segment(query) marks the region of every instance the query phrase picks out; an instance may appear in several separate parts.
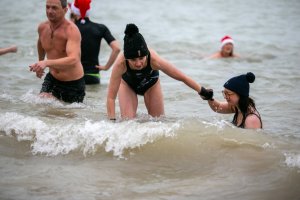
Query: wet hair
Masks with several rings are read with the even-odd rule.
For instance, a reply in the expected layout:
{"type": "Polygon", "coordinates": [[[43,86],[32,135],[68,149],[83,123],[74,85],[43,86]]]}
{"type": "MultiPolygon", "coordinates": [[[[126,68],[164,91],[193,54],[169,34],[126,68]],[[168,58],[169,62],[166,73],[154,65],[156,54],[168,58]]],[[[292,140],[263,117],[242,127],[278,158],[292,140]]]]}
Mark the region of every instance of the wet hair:
{"type": "Polygon", "coordinates": [[[67,0],[60,0],[61,4],[62,7],[65,8],[67,7],[67,0]]]}
{"type": "MultiPolygon", "coordinates": [[[[247,115],[248,114],[254,113],[255,111],[259,114],[256,108],[256,106],[254,100],[250,97],[244,96],[240,96],[238,104],[238,106],[242,114],[243,118],[242,117],[242,122],[240,126],[244,127],[244,125],[247,115]],[[251,109],[252,110],[248,113],[249,109],[251,109]]],[[[235,111],[235,115],[234,115],[232,123],[237,126],[237,122],[238,110],[236,107],[235,111]]],[[[262,124],[261,125],[262,127],[262,124]]]]}
{"type": "Polygon", "coordinates": [[[248,110],[249,107],[251,107],[255,109],[256,110],[255,104],[254,100],[250,97],[240,96],[240,98],[238,103],[239,109],[240,107],[241,112],[246,114],[248,110]]]}

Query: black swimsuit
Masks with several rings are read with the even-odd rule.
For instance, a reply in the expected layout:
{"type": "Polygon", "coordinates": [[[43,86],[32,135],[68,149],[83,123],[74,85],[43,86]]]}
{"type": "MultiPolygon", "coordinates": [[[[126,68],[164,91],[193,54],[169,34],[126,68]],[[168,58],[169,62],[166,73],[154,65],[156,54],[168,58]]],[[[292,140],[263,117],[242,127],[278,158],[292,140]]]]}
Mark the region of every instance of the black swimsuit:
{"type": "Polygon", "coordinates": [[[122,75],[122,79],[134,90],[136,94],[142,95],[158,81],[159,77],[159,71],[157,70],[153,70],[150,65],[150,53],[148,56],[147,62],[147,66],[144,68],[140,70],[134,70],[129,67],[129,64],[127,60],[126,61],[126,65],[127,71],[122,75]]]}

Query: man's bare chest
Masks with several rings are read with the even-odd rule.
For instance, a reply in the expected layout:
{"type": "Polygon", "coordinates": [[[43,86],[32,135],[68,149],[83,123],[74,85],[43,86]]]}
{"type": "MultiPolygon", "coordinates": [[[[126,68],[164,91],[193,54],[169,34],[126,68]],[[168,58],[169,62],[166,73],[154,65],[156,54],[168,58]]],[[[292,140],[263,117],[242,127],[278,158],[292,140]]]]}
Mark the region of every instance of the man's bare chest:
{"type": "Polygon", "coordinates": [[[60,53],[65,53],[66,51],[67,38],[65,33],[61,31],[53,32],[52,33],[50,29],[48,29],[41,34],[40,39],[42,47],[46,52],[55,51],[62,52],[60,53]]]}

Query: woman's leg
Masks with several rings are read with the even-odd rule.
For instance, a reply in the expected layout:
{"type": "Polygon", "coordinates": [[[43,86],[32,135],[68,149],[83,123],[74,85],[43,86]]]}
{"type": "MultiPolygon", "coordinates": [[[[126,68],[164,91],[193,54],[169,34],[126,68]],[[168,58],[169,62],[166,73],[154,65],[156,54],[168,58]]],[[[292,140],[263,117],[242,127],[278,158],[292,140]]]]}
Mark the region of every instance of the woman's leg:
{"type": "Polygon", "coordinates": [[[164,107],[163,96],[161,87],[160,82],[160,80],[158,80],[152,87],[148,89],[144,95],[144,99],[146,107],[148,111],[148,114],[152,116],[153,117],[158,117],[165,114],[164,111],[164,107]]]}
{"type": "Polygon", "coordinates": [[[138,102],[137,94],[128,86],[126,82],[122,80],[120,86],[118,95],[120,108],[121,116],[124,119],[131,119],[136,117],[138,102]]]}

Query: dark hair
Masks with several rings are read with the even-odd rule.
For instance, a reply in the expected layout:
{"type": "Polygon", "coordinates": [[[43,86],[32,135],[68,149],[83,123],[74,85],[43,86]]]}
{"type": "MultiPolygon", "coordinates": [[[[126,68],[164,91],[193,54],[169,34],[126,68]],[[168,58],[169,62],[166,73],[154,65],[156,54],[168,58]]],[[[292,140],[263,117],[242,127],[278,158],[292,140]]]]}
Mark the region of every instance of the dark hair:
{"type": "Polygon", "coordinates": [[[76,19],[76,15],[75,14],[71,12],[70,15],[70,20],[75,21],[76,19]]]}
{"type": "Polygon", "coordinates": [[[241,112],[246,114],[248,110],[249,106],[254,108],[256,111],[255,104],[255,103],[253,99],[249,97],[242,96],[241,95],[238,103],[239,109],[240,107],[241,112]]]}
{"type": "Polygon", "coordinates": [[[61,4],[62,7],[65,8],[67,7],[67,0],[60,0],[61,4]]]}
{"type": "Polygon", "coordinates": [[[234,50],[233,48],[229,55],[231,58],[233,56],[233,52],[234,50]]]}
{"type": "MultiPolygon", "coordinates": [[[[244,128],[244,124],[249,110],[250,108],[254,110],[249,112],[252,113],[255,111],[259,114],[256,108],[254,100],[252,98],[245,96],[240,96],[239,103],[238,101],[238,106],[242,114],[243,118],[242,117],[242,122],[240,126],[240,127],[244,128]]],[[[238,111],[236,107],[235,112],[235,114],[232,123],[237,126],[237,121],[238,111]]],[[[262,127],[262,124],[261,125],[262,127]]]]}

